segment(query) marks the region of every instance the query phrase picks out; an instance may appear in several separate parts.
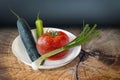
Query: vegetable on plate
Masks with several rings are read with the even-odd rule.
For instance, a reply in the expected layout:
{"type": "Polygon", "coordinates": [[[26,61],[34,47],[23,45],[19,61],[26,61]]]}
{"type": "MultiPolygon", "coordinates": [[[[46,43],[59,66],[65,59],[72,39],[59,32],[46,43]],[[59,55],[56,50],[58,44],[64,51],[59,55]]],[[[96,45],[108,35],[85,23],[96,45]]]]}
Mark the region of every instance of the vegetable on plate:
{"type": "Polygon", "coordinates": [[[39,18],[40,14],[38,12],[37,19],[35,22],[36,27],[36,31],[37,39],[41,36],[42,36],[44,32],[43,27],[43,21],[39,18]]]}
{"type": "MultiPolygon", "coordinates": [[[[32,62],[36,60],[41,56],[38,52],[36,46],[36,44],[31,31],[30,27],[26,21],[22,18],[17,15],[16,13],[11,10],[11,12],[15,15],[16,15],[18,20],[17,21],[17,26],[20,37],[23,43],[30,58],[32,62]]],[[[24,54],[23,52],[22,54],[24,54]]]]}

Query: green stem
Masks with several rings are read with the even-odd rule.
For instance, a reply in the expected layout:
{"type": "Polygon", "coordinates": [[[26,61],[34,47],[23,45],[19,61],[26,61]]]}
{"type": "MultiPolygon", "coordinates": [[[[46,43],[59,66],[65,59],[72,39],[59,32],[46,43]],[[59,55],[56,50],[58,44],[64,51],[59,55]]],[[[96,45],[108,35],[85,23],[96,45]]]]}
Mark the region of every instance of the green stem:
{"type": "Polygon", "coordinates": [[[18,18],[20,18],[14,11],[10,9],[11,12],[18,18]]]}
{"type": "Polygon", "coordinates": [[[40,12],[38,12],[37,15],[37,20],[41,19],[40,18],[40,12]]]}
{"type": "Polygon", "coordinates": [[[63,47],[59,48],[50,52],[48,52],[48,53],[43,55],[44,58],[46,58],[54,55],[62,51],[67,50],[63,47]]]}

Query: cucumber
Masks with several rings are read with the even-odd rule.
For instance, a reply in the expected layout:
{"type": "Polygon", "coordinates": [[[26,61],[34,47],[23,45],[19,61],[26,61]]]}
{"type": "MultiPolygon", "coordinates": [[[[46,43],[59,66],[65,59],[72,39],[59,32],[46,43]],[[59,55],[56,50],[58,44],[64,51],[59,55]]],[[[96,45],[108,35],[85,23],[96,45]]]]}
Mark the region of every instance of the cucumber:
{"type": "Polygon", "coordinates": [[[33,61],[37,60],[40,56],[40,55],[37,50],[35,41],[32,35],[31,29],[30,28],[28,24],[24,19],[20,18],[18,18],[17,23],[18,31],[21,39],[24,45],[29,56],[31,60],[32,61],[33,61]]]}
{"type": "Polygon", "coordinates": [[[41,56],[38,52],[36,46],[35,40],[34,40],[29,24],[25,21],[26,20],[18,16],[15,12],[11,10],[12,13],[17,16],[17,26],[20,37],[23,43],[30,58],[32,62],[36,60],[41,56]]]}

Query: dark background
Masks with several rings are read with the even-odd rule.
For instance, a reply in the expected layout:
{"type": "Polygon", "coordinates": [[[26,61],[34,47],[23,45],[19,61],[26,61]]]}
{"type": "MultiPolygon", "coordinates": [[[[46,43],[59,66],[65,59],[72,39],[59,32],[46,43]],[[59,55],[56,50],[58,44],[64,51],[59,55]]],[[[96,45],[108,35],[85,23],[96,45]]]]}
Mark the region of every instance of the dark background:
{"type": "Polygon", "coordinates": [[[30,26],[34,27],[35,25],[35,21],[37,13],[40,11],[40,16],[44,23],[44,26],[61,27],[65,27],[69,26],[73,27],[77,26],[76,27],[82,26],[82,23],[84,19],[85,23],[88,23],[92,25],[95,23],[99,25],[100,26],[109,27],[119,27],[120,25],[120,0],[0,0],[0,27],[16,27],[16,20],[17,20],[15,16],[11,13],[9,9],[11,9],[13,10],[22,17],[25,18],[30,25],[30,26]]]}

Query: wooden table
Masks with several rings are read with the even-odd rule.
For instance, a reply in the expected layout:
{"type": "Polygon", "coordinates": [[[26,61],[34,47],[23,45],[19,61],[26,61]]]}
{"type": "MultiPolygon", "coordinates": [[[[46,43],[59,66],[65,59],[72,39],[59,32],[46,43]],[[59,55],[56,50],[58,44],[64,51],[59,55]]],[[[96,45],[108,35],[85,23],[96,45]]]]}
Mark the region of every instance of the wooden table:
{"type": "MultiPolygon", "coordinates": [[[[103,29],[103,30],[100,36],[81,46],[84,50],[88,50],[91,52],[97,53],[97,56],[94,57],[86,55],[83,61],[80,61],[81,57],[79,57],[80,55],[70,63],[62,67],[54,69],[46,70],[41,70],[43,69],[36,71],[32,70],[32,68],[26,65],[17,59],[13,54],[11,48],[12,43],[15,38],[18,34],[17,29],[15,28],[1,28],[0,31],[0,80],[120,80],[120,29],[103,29]]],[[[65,29],[76,35],[80,33],[81,29],[79,28],[74,28],[76,29],[68,28],[70,29],[65,29]]]]}

